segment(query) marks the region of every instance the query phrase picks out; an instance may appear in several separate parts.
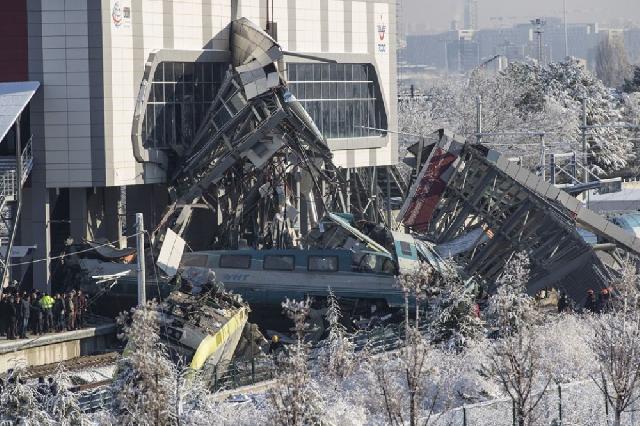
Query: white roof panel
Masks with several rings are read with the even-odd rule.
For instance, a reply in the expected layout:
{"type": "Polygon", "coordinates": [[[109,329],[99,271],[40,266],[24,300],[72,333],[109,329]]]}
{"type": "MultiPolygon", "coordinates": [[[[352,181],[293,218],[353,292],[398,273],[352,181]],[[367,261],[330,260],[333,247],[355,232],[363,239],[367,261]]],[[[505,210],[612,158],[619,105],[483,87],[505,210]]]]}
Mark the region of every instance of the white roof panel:
{"type": "Polygon", "coordinates": [[[35,93],[41,83],[34,81],[27,81],[25,82],[16,82],[0,83],[0,141],[4,138],[19,115],[24,109],[35,93]]]}

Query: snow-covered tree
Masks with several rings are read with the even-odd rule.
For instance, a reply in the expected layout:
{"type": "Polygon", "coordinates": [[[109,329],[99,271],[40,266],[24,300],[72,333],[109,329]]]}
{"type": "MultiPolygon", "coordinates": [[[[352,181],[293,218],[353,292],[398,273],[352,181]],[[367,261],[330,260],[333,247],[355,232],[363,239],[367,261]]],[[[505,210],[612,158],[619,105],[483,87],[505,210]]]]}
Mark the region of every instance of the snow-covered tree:
{"type": "Polygon", "coordinates": [[[18,367],[9,372],[3,387],[0,393],[0,422],[5,421],[17,424],[38,425],[45,425],[53,423],[52,419],[42,407],[38,399],[35,389],[31,386],[27,384],[23,367],[18,367]]]}
{"type": "Polygon", "coordinates": [[[310,369],[308,363],[309,346],[303,339],[309,328],[308,319],[310,307],[310,300],[300,301],[286,299],[282,305],[284,313],[293,321],[296,338],[295,344],[290,346],[288,356],[277,366],[276,377],[276,383],[268,393],[268,399],[270,403],[270,417],[273,424],[288,426],[296,426],[317,423],[321,413],[319,409],[319,393],[311,379],[310,369]]]}
{"type": "Polygon", "coordinates": [[[342,379],[349,375],[354,366],[354,345],[347,335],[347,330],[341,322],[342,316],[341,308],[337,298],[330,288],[327,300],[329,305],[325,316],[329,326],[329,334],[321,349],[319,360],[324,371],[337,378],[342,379]]]}
{"type": "Polygon", "coordinates": [[[176,369],[168,357],[166,348],[161,342],[159,332],[159,313],[155,302],[149,302],[147,305],[132,309],[130,323],[128,316],[124,314],[118,317],[118,324],[123,327],[124,332],[121,337],[127,340],[127,345],[122,358],[119,362],[117,372],[112,388],[115,398],[114,410],[120,424],[133,425],[157,425],[172,424],[172,414],[176,369]]]}
{"type": "Polygon", "coordinates": [[[627,262],[623,270],[622,275],[614,284],[615,293],[607,312],[592,318],[593,334],[589,336],[588,341],[599,367],[599,373],[591,376],[612,409],[614,414],[614,426],[620,426],[623,412],[633,407],[640,400],[640,277],[637,272],[635,263],[627,262]]]}
{"type": "MultiPolygon", "coordinates": [[[[543,66],[537,64],[513,63],[502,73],[490,73],[485,70],[477,70],[464,80],[450,78],[437,81],[422,89],[420,95],[413,99],[401,99],[399,106],[399,127],[401,131],[427,136],[439,128],[446,128],[465,138],[475,140],[476,124],[476,98],[481,95],[483,104],[482,116],[483,131],[494,135],[483,137],[483,142],[508,155],[522,157],[524,164],[532,168],[538,164],[540,153],[539,137],[530,134],[514,135],[500,135],[509,132],[544,132],[548,152],[581,152],[582,101],[587,98],[587,124],[591,126],[618,123],[624,120],[627,107],[623,98],[608,88],[575,59],[543,66]]],[[[589,159],[589,166],[595,174],[604,176],[625,168],[634,163],[635,155],[632,143],[628,140],[629,131],[619,127],[602,127],[589,129],[587,144],[589,159]]],[[[415,143],[415,138],[400,138],[405,143],[415,143]]]]}
{"type": "Polygon", "coordinates": [[[625,80],[623,87],[623,91],[629,93],[633,93],[640,92],[640,66],[635,65],[632,72],[630,77],[625,80]]]}
{"type": "Polygon", "coordinates": [[[497,282],[497,291],[489,298],[489,305],[487,313],[489,322],[497,331],[500,336],[506,336],[516,334],[522,329],[528,328],[536,323],[539,319],[539,313],[535,305],[535,300],[526,293],[526,286],[529,280],[529,260],[527,254],[523,252],[518,252],[506,263],[502,273],[497,282]]]}
{"type": "Polygon", "coordinates": [[[526,253],[516,253],[506,264],[503,273],[499,279],[497,293],[490,298],[490,311],[491,319],[499,334],[499,338],[491,344],[488,356],[488,364],[483,366],[484,371],[496,380],[512,401],[517,421],[520,426],[532,423],[537,415],[535,411],[552,379],[543,358],[539,342],[539,335],[535,326],[539,317],[533,299],[526,294],[526,285],[529,280],[529,261],[526,253]]]}
{"type": "Polygon", "coordinates": [[[56,391],[55,394],[49,396],[44,405],[47,411],[56,423],[60,425],[79,425],[87,423],[86,417],[79,405],[77,397],[71,390],[71,380],[63,364],[59,364],[56,369],[53,379],[56,391]]]}
{"type": "Polygon", "coordinates": [[[482,335],[484,331],[483,323],[478,314],[475,298],[474,288],[469,286],[453,273],[453,266],[435,279],[427,291],[427,324],[430,340],[435,344],[447,350],[460,350],[467,345],[470,340],[476,339],[482,335]]]}

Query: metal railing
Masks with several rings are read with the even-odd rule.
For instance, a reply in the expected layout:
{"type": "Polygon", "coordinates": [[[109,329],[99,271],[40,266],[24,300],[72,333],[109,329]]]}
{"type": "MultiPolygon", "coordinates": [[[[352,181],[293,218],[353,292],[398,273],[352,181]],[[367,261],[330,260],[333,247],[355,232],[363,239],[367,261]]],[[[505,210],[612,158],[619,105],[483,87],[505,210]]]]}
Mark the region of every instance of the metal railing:
{"type": "MultiPolygon", "coordinates": [[[[614,413],[612,408],[605,398],[596,384],[592,380],[552,385],[548,387],[533,412],[532,425],[603,425],[612,424],[614,413]]],[[[510,426],[518,424],[515,407],[509,398],[503,398],[474,404],[466,405],[444,412],[431,415],[428,422],[428,426],[460,425],[465,426],[510,426]]],[[[640,404],[636,403],[622,414],[621,424],[631,426],[640,424],[640,404]]]]}
{"type": "Polygon", "coordinates": [[[33,159],[32,142],[32,138],[30,138],[24,147],[21,155],[22,169],[22,180],[21,185],[24,185],[30,174],[33,168],[33,159]]]}

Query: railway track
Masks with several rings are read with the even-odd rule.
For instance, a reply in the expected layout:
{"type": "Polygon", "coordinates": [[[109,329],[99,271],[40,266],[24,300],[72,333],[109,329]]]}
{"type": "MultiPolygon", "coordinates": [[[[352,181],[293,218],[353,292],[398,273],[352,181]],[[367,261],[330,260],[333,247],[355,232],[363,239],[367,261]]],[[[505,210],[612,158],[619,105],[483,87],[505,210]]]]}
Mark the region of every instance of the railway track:
{"type": "Polygon", "coordinates": [[[32,366],[27,368],[25,372],[25,378],[34,378],[48,376],[54,375],[60,364],[66,370],[70,372],[105,366],[115,363],[120,357],[119,352],[110,352],[102,354],[78,357],[58,363],[49,364],[38,366],[32,366]]]}

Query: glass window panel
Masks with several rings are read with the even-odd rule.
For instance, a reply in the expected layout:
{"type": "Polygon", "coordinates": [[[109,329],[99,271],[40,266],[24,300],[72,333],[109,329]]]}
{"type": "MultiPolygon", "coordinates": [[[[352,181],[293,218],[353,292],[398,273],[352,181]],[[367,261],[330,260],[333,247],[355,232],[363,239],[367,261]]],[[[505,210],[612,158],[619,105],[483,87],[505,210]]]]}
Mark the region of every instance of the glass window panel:
{"type": "Polygon", "coordinates": [[[174,109],[174,105],[168,104],[164,108],[165,116],[165,122],[164,120],[165,128],[165,144],[170,144],[175,143],[175,137],[174,130],[175,126],[174,109]]]}
{"type": "Polygon", "coordinates": [[[351,91],[351,97],[355,99],[361,98],[360,97],[360,83],[349,83],[351,91]]]}
{"type": "Polygon", "coordinates": [[[219,261],[219,268],[226,268],[247,269],[250,267],[251,261],[251,256],[247,255],[221,255],[219,261]]]}
{"type": "Polygon", "coordinates": [[[164,79],[164,67],[165,63],[159,63],[156,68],[155,73],[154,71],[153,81],[163,81],[164,79]]]}
{"type": "Polygon", "coordinates": [[[330,136],[330,116],[329,107],[330,103],[325,101],[324,100],[321,104],[322,120],[322,132],[325,137],[329,138],[330,136]]]}
{"type": "Polygon", "coordinates": [[[205,70],[204,63],[196,63],[194,64],[195,72],[195,77],[194,81],[201,83],[209,80],[209,78],[205,76],[205,70]]]}
{"type": "MultiPolygon", "coordinates": [[[[301,80],[306,81],[311,81],[313,78],[313,70],[312,65],[314,64],[302,64],[300,65],[302,76],[301,80]]],[[[300,80],[300,75],[299,78],[300,80]]]]}
{"type": "Polygon", "coordinates": [[[227,108],[220,108],[219,110],[214,117],[214,121],[217,127],[220,128],[224,126],[229,120],[231,117],[229,113],[226,109],[227,108]]]}
{"type": "Polygon", "coordinates": [[[164,79],[160,81],[175,81],[174,74],[174,63],[170,62],[165,62],[164,65],[164,79]]]}
{"type": "Polygon", "coordinates": [[[345,99],[346,96],[345,91],[345,83],[343,82],[338,82],[337,85],[337,94],[336,98],[339,99],[345,99]]]}
{"type": "Polygon", "coordinates": [[[367,84],[368,88],[368,97],[372,99],[375,99],[375,88],[372,82],[367,84]]]}
{"type": "Polygon", "coordinates": [[[309,256],[308,261],[308,270],[312,272],[316,271],[321,272],[336,272],[338,269],[338,256],[309,256]]]}
{"type": "Polygon", "coordinates": [[[206,267],[208,262],[208,256],[199,254],[187,253],[182,257],[181,264],[182,267],[206,267]]]}
{"type": "Polygon", "coordinates": [[[150,103],[155,102],[155,84],[152,83],[151,85],[147,86],[149,88],[147,89],[149,93],[148,100],[147,102],[150,103]]]}
{"type": "Polygon", "coordinates": [[[330,70],[330,81],[336,81],[338,76],[337,69],[338,64],[329,64],[330,70]]]}
{"type": "Polygon", "coordinates": [[[263,264],[263,269],[268,270],[294,270],[295,262],[294,256],[284,256],[268,255],[264,257],[263,264]]]}
{"type": "Polygon", "coordinates": [[[175,102],[175,83],[165,83],[164,87],[165,95],[165,101],[169,103],[170,102],[175,102]]]}
{"type": "Polygon", "coordinates": [[[338,83],[332,82],[330,83],[328,83],[329,89],[329,95],[327,99],[337,99],[337,89],[338,83]]]}
{"type": "Polygon", "coordinates": [[[320,64],[321,66],[321,81],[328,81],[330,77],[330,69],[329,65],[331,64],[320,64]]]}
{"type": "Polygon", "coordinates": [[[328,103],[331,109],[330,113],[331,117],[331,132],[332,138],[334,138],[338,137],[338,103],[335,101],[333,101],[328,103]]]}
{"type": "Polygon", "coordinates": [[[205,62],[207,63],[203,63],[203,82],[213,82],[215,81],[213,73],[214,73],[214,64],[209,62],[205,62]]]}
{"type": "Polygon", "coordinates": [[[322,83],[321,86],[321,98],[324,99],[330,99],[330,83],[322,83]]]}
{"type": "Polygon", "coordinates": [[[214,96],[213,92],[214,88],[213,83],[204,83],[203,86],[203,101],[208,104],[212,102],[214,98],[214,96]]]}
{"type": "Polygon", "coordinates": [[[204,108],[202,104],[194,104],[193,107],[194,112],[193,115],[194,117],[193,122],[194,120],[193,128],[198,130],[201,126],[204,118],[204,108]]]}
{"type": "Polygon", "coordinates": [[[337,114],[338,122],[337,133],[339,137],[344,137],[346,129],[347,122],[346,117],[346,101],[338,101],[338,110],[337,114]]]}
{"type": "Polygon", "coordinates": [[[344,64],[345,74],[345,81],[353,81],[353,70],[352,72],[353,67],[352,64],[344,64]]]}
{"type": "Polygon", "coordinates": [[[174,122],[174,127],[175,137],[176,143],[181,144],[185,144],[183,132],[182,117],[182,108],[183,104],[175,104],[174,107],[175,111],[174,116],[175,121],[174,122]]]}
{"type": "Polygon", "coordinates": [[[360,86],[359,89],[360,94],[359,97],[363,99],[369,98],[368,97],[368,84],[366,83],[360,83],[359,86],[360,86]]]}
{"type": "Polygon", "coordinates": [[[184,64],[180,62],[177,62],[173,64],[173,77],[172,81],[181,81],[183,80],[184,68],[184,64]]]}
{"type": "Polygon", "coordinates": [[[362,101],[354,101],[354,112],[353,110],[354,118],[354,135],[358,137],[361,136],[363,131],[362,126],[365,126],[363,125],[361,117],[362,101]]]}
{"type": "Polygon", "coordinates": [[[193,121],[193,105],[188,103],[182,105],[181,111],[182,115],[181,122],[182,129],[181,133],[185,144],[189,144],[193,138],[194,132],[195,131],[193,121]]]}
{"type": "Polygon", "coordinates": [[[193,98],[194,94],[193,89],[193,84],[189,83],[184,83],[186,84],[182,84],[184,93],[183,92],[183,96],[184,102],[193,102],[193,98]]]}
{"type": "Polygon", "coordinates": [[[160,83],[153,83],[154,98],[154,102],[164,102],[164,84],[160,83]]]}
{"type": "Polygon", "coordinates": [[[343,64],[336,64],[336,76],[335,80],[338,81],[344,81],[345,71],[345,65],[343,64]]]}
{"type": "Polygon", "coordinates": [[[195,71],[194,67],[194,63],[186,62],[188,63],[184,63],[184,69],[183,80],[186,82],[190,82],[194,81],[194,75],[195,71]]]}
{"type": "Polygon", "coordinates": [[[155,146],[164,146],[164,115],[163,111],[164,107],[163,105],[156,104],[154,110],[155,117],[156,117],[154,129],[154,140],[155,146]]]}
{"type": "Polygon", "coordinates": [[[345,107],[345,126],[342,134],[346,137],[353,135],[354,121],[353,123],[353,107],[354,101],[347,101],[344,103],[345,107]]]}
{"type": "Polygon", "coordinates": [[[196,83],[194,81],[193,85],[194,95],[194,102],[198,103],[202,103],[204,99],[203,96],[203,89],[202,84],[196,83]]]}
{"type": "Polygon", "coordinates": [[[375,115],[375,103],[372,99],[367,101],[368,109],[368,126],[371,127],[377,128],[376,124],[375,115]]]}
{"type": "Polygon", "coordinates": [[[289,82],[296,81],[296,64],[289,63],[286,65],[287,79],[289,82]]]}
{"type": "Polygon", "coordinates": [[[313,64],[313,81],[318,81],[322,80],[322,64],[313,64]]]}
{"type": "Polygon", "coordinates": [[[226,65],[224,64],[214,64],[214,82],[219,83],[220,83],[224,80],[227,69],[226,65]]]}
{"type": "Polygon", "coordinates": [[[321,90],[322,84],[320,83],[313,83],[313,98],[316,99],[322,99],[322,95],[321,90]]]}
{"type": "Polygon", "coordinates": [[[179,83],[175,85],[175,102],[185,102],[184,95],[184,84],[180,83],[179,83]]]}
{"type": "Polygon", "coordinates": [[[243,108],[245,104],[245,103],[240,92],[236,92],[231,98],[229,102],[235,111],[236,112],[243,108]]]}

